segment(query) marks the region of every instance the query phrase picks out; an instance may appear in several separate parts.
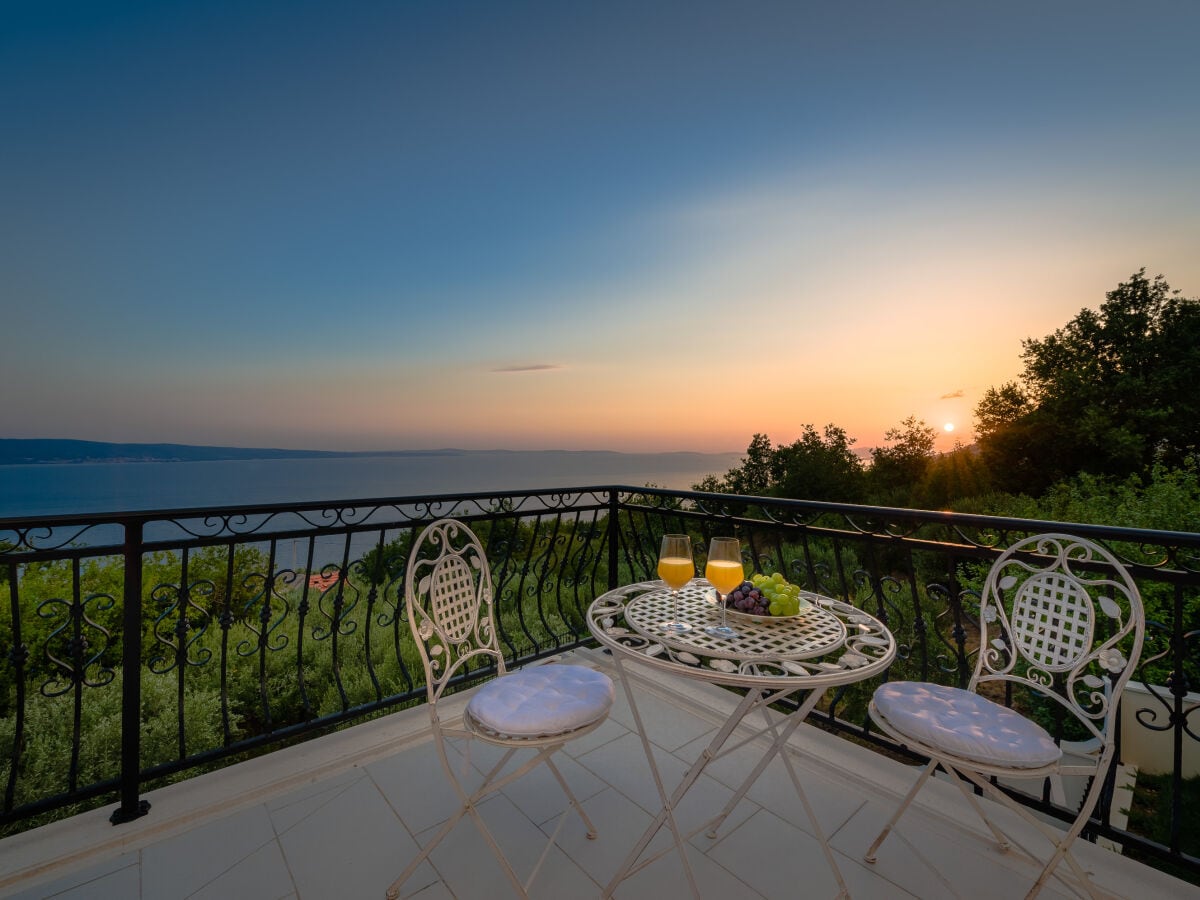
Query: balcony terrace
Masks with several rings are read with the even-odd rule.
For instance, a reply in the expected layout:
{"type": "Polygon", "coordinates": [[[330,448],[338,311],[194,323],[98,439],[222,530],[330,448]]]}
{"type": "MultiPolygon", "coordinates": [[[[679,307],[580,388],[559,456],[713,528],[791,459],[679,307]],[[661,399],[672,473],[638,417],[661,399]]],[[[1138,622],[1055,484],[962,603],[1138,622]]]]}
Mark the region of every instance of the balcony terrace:
{"type": "MultiPolygon", "coordinates": [[[[0,894],[17,898],[113,900],[220,897],[293,898],[382,897],[386,886],[456,805],[436,758],[423,709],[415,708],[149,793],[153,814],[114,829],[101,809],[13,837],[0,844],[0,894]]],[[[915,773],[909,767],[809,725],[793,740],[796,761],[855,898],[1022,897],[1040,868],[1016,850],[1003,855],[949,784],[925,794],[872,867],[860,856],[915,773]]],[[[601,833],[596,841],[587,841],[573,816],[533,888],[539,898],[596,897],[656,810],[656,793],[623,695],[603,729],[569,747],[564,771],[601,833]]],[[[837,887],[778,760],[732,815],[718,839],[693,838],[692,862],[705,897],[770,898],[804,895],[834,897],[837,887]]],[[[656,677],[637,680],[638,700],[666,774],[677,777],[734,703],[734,696],[717,688],[656,677]]],[[[405,888],[404,897],[492,898],[505,879],[471,824],[465,820],[405,888]]],[[[534,775],[485,803],[482,810],[522,872],[528,871],[556,822],[561,795],[547,776],[534,775]]],[[[1076,853],[1099,887],[1117,898],[1198,896],[1200,890],[1102,847],[1082,843],[1076,853]]],[[[686,824],[722,805],[755,751],[748,747],[716,765],[682,811],[686,824]]],[[[688,895],[680,864],[672,851],[620,886],[617,898],[656,898],[688,895]]],[[[611,670],[611,662],[596,649],[570,653],[571,661],[611,670]]],[[[1072,897],[1064,883],[1051,882],[1045,898],[1072,897]]],[[[466,693],[452,704],[460,714],[466,693]]],[[[1041,850],[1035,835],[1026,846],[1041,850]]]]}
{"type": "MultiPolygon", "coordinates": [[[[1079,532],[1105,543],[1127,563],[1155,615],[1137,678],[1172,685],[1127,699],[1123,745],[1138,755],[1147,737],[1166,736],[1165,765],[1176,801],[1162,841],[1127,830],[1120,777],[1074,852],[1102,889],[1116,897],[1200,897],[1200,862],[1181,848],[1180,785],[1197,750],[1188,718],[1187,678],[1195,663],[1188,609],[1200,593],[1200,535],[630,488],[608,487],[327,504],[0,521],[0,587],[9,596],[0,652],[6,655],[6,705],[0,716],[1,821],[12,828],[71,812],[75,815],[0,839],[0,895],[24,897],[381,897],[386,886],[451,808],[452,796],[436,760],[401,610],[406,539],[432,519],[451,514],[469,520],[484,539],[504,614],[501,641],[516,666],[564,654],[599,668],[612,664],[589,640],[581,612],[607,587],[651,577],[659,536],[666,530],[740,535],[754,566],[860,605],[888,621],[902,649],[890,675],[961,683],[974,660],[972,603],[989,559],[1020,536],[1051,530],[1079,532]],[[1189,878],[1173,878],[1111,849],[1115,845],[1189,878]],[[57,728],[59,765],[49,765],[44,732],[57,728]]],[[[1019,851],[1001,855],[950,784],[927,789],[871,867],[860,856],[915,773],[899,748],[889,747],[864,714],[871,683],[830,695],[793,740],[797,765],[855,897],[1022,897],[1038,871],[1019,851]]],[[[601,833],[592,843],[569,821],[533,890],[540,897],[596,897],[657,808],[655,791],[621,692],[610,722],[569,749],[565,771],[601,833]]],[[[693,864],[706,897],[834,896],[835,885],[794,793],[778,789],[785,772],[777,760],[715,839],[693,838],[693,864]]],[[[662,767],[676,775],[737,698],[720,688],[645,677],[636,684],[662,767]]],[[[406,897],[494,897],[499,870],[469,823],[463,823],[405,887],[406,897]]],[[[531,866],[560,800],[535,774],[485,804],[519,870],[531,866]]],[[[619,887],[617,897],[687,895],[679,861],[669,853],[619,887]]],[[[685,819],[717,807],[743,768],[737,753],[714,764],[684,808],[685,819]]],[[[1035,788],[1024,800],[1048,818],[1070,815],[1035,788]]],[[[451,706],[491,673],[482,669],[462,685],[451,706]]],[[[1057,878],[1042,896],[1073,896],[1057,878]]]]}

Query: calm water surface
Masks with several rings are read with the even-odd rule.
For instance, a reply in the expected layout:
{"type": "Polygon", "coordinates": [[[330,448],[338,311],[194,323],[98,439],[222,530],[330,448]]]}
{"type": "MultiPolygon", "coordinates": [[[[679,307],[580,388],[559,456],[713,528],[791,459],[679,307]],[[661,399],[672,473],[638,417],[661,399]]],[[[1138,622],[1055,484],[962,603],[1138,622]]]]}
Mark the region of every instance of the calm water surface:
{"type": "Polygon", "coordinates": [[[499,491],[606,484],[653,485],[686,490],[709,474],[722,475],[740,462],[740,453],[712,454],[689,453],[633,454],[592,451],[467,451],[448,455],[267,460],[60,464],[56,465],[0,466],[0,517],[253,504],[341,500],[495,490],[499,491]]]}

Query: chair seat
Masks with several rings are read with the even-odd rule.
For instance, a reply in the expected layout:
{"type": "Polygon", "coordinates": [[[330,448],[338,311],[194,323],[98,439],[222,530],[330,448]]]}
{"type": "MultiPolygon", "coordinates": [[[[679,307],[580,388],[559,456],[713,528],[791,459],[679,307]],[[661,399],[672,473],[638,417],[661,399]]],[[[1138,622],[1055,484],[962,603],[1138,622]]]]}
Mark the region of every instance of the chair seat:
{"type": "Polygon", "coordinates": [[[1059,762],[1062,751],[1043,728],[1014,711],[972,692],[956,688],[920,682],[892,682],[878,687],[873,696],[875,708],[891,728],[928,746],[938,748],[957,758],[994,766],[1005,766],[1017,769],[1036,769],[1059,762]]]}
{"type": "Polygon", "coordinates": [[[506,674],[483,685],[468,703],[467,714],[484,728],[496,734],[521,738],[549,737],[568,734],[598,722],[608,715],[615,696],[614,684],[607,675],[584,666],[557,664],[548,664],[506,674]]]}

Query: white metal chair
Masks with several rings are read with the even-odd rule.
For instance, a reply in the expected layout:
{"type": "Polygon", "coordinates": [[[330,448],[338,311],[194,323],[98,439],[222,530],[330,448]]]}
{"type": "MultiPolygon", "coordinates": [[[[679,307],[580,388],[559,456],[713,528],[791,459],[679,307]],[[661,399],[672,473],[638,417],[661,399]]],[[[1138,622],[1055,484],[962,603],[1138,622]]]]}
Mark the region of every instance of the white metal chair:
{"type": "Polygon", "coordinates": [[[398,897],[401,886],[464,816],[471,817],[519,896],[525,896],[568,816],[564,813],[527,880],[522,883],[478,811],[479,803],[543,763],[549,768],[586,827],[588,838],[596,838],[595,829],[551,757],[567,741],[595,730],[608,716],[615,696],[610,677],[584,666],[548,663],[508,673],[498,642],[498,624],[489,565],[479,540],[465,524],[449,518],[430,524],[415,541],[406,572],[406,602],[410,627],[422,659],[427,681],[427,704],[438,754],[448,779],[462,804],[387,890],[389,900],[398,897]],[[507,748],[500,760],[486,774],[481,785],[469,791],[447,755],[446,738],[472,739],[507,748]],[[455,676],[480,665],[495,665],[498,676],[477,689],[465,709],[461,728],[445,727],[438,716],[438,702],[455,676]],[[520,766],[504,772],[515,753],[529,747],[535,754],[520,766]]]}
{"type": "Polygon", "coordinates": [[[1020,540],[999,557],[988,574],[981,597],[980,653],[967,690],[917,682],[892,682],[878,687],[870,705],[871,716],[885,733],[931,760],[863,858],[874,864],[879,847],[940,763],[1006,851],[1010,841],[987,815],[965,779],[1033,824],[1055,847],[1027,896],[1036,896],[1064,857],[1088,894],[1096,896],[1085,872],[1069,853],[1070,846],[1086,824],[1098,800],[1113,756],[1119,697],[1141,654],[1145,623],[1139,592],[1130,575],[1107,550],[1089,541],[1063,534],[1044,534],[1020,540]],[[991,778],[1060,778],[1065,775],[1089,776],[1091,780],[1075,820],[1064,833],[1047,825],[993,784],[991,778]],[[1011,686],[1026,688],[1025,697],[1038,698],[1063,712],[1065,720],[1077,722],[1088,739],[1083,757],[1069,760],[1044,728],[1012,709],[985,698],[977,690],[1011,686]]]}

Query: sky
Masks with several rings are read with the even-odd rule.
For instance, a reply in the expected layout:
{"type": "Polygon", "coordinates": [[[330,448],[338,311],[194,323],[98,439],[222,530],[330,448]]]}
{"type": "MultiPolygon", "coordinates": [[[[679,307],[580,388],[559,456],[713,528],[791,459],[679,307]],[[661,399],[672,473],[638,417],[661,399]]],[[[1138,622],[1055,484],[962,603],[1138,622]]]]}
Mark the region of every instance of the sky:
{"type": "Polygon", "coordinates": [[[937,428],[940,449],[971,440],[972,411],[985,391],[1020,376],[1022,340],[1048,335],[1144,266],[1189,296],[1200,296],[1200,5],[1193,0],[738,2],[316,2],[0,1],[0,435],[344,450],[465,448],[741,451],[759,431],[781,444],[832,422],[868,448],[911,415],[937,428]]]}

